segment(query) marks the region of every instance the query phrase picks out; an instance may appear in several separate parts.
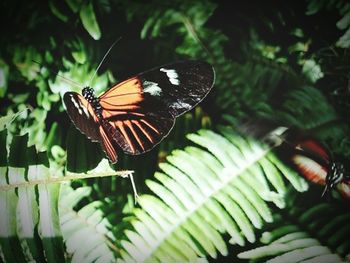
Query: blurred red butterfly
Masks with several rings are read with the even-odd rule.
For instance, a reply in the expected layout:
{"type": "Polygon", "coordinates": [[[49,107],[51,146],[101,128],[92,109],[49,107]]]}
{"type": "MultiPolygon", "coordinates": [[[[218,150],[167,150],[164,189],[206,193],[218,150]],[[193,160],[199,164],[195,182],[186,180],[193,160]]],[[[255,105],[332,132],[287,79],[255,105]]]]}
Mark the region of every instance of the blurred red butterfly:
{"type": "Polygon", "coordinates": [[[290,155],[290,159],[297,171],[311,182],[325,186],[324,194],[331,190],[332,188],[336,187],[339,193],[346,199],[350,199],[350,181],[346,173],[344,165],[334,161],[326,147],[316,140],[312,138],[305,137],[294,142],[294,152],[290,155]]]}
{"type": "Polygon", "coordinates": [[[280,127],[275,123],[269,120],[255,119],[249,119],[242,122],[238,127],[241,133],[252,136],[256,139],[264,142],[274,148],[278,156],[306,179],[313,183],[325,186],[324,193],[329,192],[332,188],[336,187],[339,193],[346,199],[350,199],[350,177],[343,164],[334,161],[328,149],[317,140],[304,131],[299,130],[294,128],[280,127]]]}
{"type": "Polygon", "coordinates": [[[190,110],[206,97],[214,84],[215,74],[213,67],[208,63],[200,61],[183,61],[161,66],[139,74],[113,86],[98,97],[94,95],[93,89],[89,87],[84,88],[81,95],[74,92],[66,92],[63,98],[68,114],[78,130],[85,134],[90,140],[99,142],[107,156],[112,163],[117,163],[117,147],[121,148],[125,153],[134,155],[141,154],[150,150],[162,140],[172,129],[176,117],[190,110]]]}
{"type": "MultiPolygon", "coordinates": [[[[327,193],[335,187],[341,195],[346,199],[350,199],[350,178],[343,164],[338,162],[335,162],[331,154],[323,144],[311,136],[306,131],[302,131],[292,128],[288,128],[280,135],[279,139],[281,143],[276,149],[277,155],[286,162],[307,180],[313,183],[325,186],[322,196],[327,193]]],[[[270,140],[277,137],[270,134],[267,136],[270,140]]]]}

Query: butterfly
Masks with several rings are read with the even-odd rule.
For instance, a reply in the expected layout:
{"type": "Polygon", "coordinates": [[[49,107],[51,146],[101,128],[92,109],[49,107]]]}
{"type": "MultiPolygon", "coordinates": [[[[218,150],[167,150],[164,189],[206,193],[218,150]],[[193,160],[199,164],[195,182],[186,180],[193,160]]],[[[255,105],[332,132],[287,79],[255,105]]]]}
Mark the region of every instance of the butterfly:
{"type": "Polygon", "coordinates": [[[325,187],[322,195],[327,193],[335,187],[344,199],[350,199],[350,176],[341,162],[335,162],[331,154],[323,144],[306,131],[302,131],[293,127],[283,127],[269,120],[257,119],[251,118],[243,121],[237,127],[241,133],[251,136],[256,139],[265,143],[275,151],[278,157],[295,170],[308,181],[325,187]]]}
{"type": "Polygon", "coordinates": [[[215,71],[211,65],[202,61],[181,61],[154,68],[129,78],[113,86],[97,97],[91,87],[84,87],[81,94],[74,92],[68,92],[64,94],[63,99],[68,115],[76,127],[91,140],[100,143],[109,160],[113,163],[117,163],[117,148],[119,147],[127,154],[136,155],[144,153],[150,150],[168,135],[174,125],[176,117],[190,110],[203,100],[213,87],[215,79],[215,71]]]}
{"type": "Polygon", "coordinates": [[[328,193],[331,189],[336,188],[342,197],[346,199],[350,199],[350,180],[349,175],[346,170],[344,164],[335,161],[325,146],[315,139],[311,137],[305,137],[295,141],[293,145],[294,149],[293,153],[290,156],[291,163],[300,174],[309,181],[316,184],[324,185],[325,187],[322,195],[328,193]]]}
{"type": "MultiPolygon", "coordinates": [[[[350,176],[342,162],[336,162],[335,159],[327,148],[319,141],[306,131],[302,131],[294,128],[288,128],[283,131],[278,140],[281,142],[276,148],[277,155],[307,180],[312,183],[325,186],[322,196],[329,193],[332,189],[336,188],[342,197],[346,199],[350,199],[350,176]]],[[[271,136],[271,134],[267,136],[271,142],[271,138],[276,141],[276,135],[271,136]]]]}

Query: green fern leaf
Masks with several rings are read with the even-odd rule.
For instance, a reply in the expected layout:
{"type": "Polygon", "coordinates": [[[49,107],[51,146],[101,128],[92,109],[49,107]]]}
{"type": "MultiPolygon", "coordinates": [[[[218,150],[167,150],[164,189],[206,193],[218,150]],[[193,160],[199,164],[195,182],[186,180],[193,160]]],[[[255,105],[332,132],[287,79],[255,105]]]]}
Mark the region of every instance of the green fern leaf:
{"type": "Polygon", "coordinates": [[[322,125],[324,123],[337,119],[337,115],[334,109],[329,102],[325,96],[318,90],[312,87],[306,86],[296,90],[291,91],[284,102],[280,114],[283,119],[287,120],[287,122],[303,129],[312,128],[322,125]]]}
{"type": "Polygon", "coordinates": [[[265,245],[238,254],[238,258],[247,259],[264,260],[264,262],[348,262],[348,256],[350,252],[350,240],[347,238],[350,233],[348,222],[350,215],[343,203],[339,202],[327,203],[320,202],[320,200],[310,199],[311,193],[305,196],[301,195],[297,196],[292,192],[288,195],[295,200],[288,205],[287,209],[276,213],[281,215],[270,227],[272,231],[263,233],[261,240],[265,245]],[[295,203],[303,200],[308,200],[307,204],[299,205],[295,203]],[[293,223],[289,223],[289,219],[293,219],[293,223]]]}
{"type": "Polygon", "coordinates": [[[62,186],[61,195],[59,206],[61,227],[63,236],[67,247],[67,252],[72,255],[71,262],[111,262],[115,261],[114,252],[118,252],[117,248],[113,245],[114,237],[109,229],[111,226],[101,210],[102,203],[98,201],[93,202],[83,207],[77,212],[73,210],[75,206],[81,199],[90,195],[92,189],[89,187],[81,187],[75,190],[67,185],[62,186]]]}
{"type": "MultiPolygon", "coordinates": [[[[0,197],[0,207],[2,215],[0,218],[0,234],[2,257],[7,262],[12,262],[15,258],[22,262],[26,262],[34,260],[39,261],[60,262],[64,259],[63,246],[58,220],[58,213],[57,209],[59,185],[40,185],[36,188],[34,184],[26,184],[26,180],[34,180],[46,178],[50,175],[50,171],[47,165],[47,158],[45,153],[37,153],[34,147],[27,148],[28,139],[28,135],[23,136],[14,136],[12,140],[8,162],[0,168],[1,172],[0,177],[1,186],[0,197]],[[20,185],[25,183],[25,186],[11,187],[11,185],[20,185]],[[17,157],[19,152],[21,152],[21,158],[17,157]]],[[[7,136],[1,136],[3,140],[7,136]]]]}
{"type": "Polygon", "coordinates": [[[142,195],[138,201],[142,209],[135,209],[136,219],[131,222],[135,230],[124,232],[128,239],[121,242],[123,249],[121,253],[122,260],[129,262],[149,262],[154,260],[171,262],[196,261],[201,257],[209,256],[215,259],[219,254],[228,255],[227,247],[222,235],[227,233],[231,236],[233,243],[244,245],[246,241],[255,242],[254,230],[261,227],[265,221],[272,222],[272,217],[266,201],[283,206],[281,200],[285,193],[286,189],[280,167],[284,167],[283,171],[288,171],[290,180],[295,184],[300,191],[306,190],[307,186],[303,179],[283,166],[277,159],[273,158],[269,148],[263,146],[239,136],[230,128],[220,128],[221,134],[206,130],[202,130],[195,134],[187,135],[190,140],[203,148],[189,146],[182,150],[175,150],[167,157],[168,163],[159,164],[162,171],[155,174],[156,181],[147,180],[146,184],[156,196],[142,195]]]}

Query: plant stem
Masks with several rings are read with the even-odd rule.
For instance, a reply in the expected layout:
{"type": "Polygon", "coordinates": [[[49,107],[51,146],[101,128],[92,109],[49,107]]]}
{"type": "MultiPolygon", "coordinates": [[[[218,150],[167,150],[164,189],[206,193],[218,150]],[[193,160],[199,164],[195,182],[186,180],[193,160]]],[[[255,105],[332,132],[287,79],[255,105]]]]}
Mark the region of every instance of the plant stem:
{"type": "Polygon", "coordinates": [[[100,177],[116,176],[120,176],[124,177],[128,176],[134,172],[130,170],[126,170],[124,171],[107,172],[101,173],[93,173],[89,174],[81,173],[76,173],[66,172],[66,176],[60,177],[51,177],[47,179],[40,179],[14,183],[15,184],[0,185],[0,191],[7,191],[13,189],[15,189],[21,187],[32,187],[36,185],[42,184],[46,184],[59,183],[75,180],[100,177]]]}

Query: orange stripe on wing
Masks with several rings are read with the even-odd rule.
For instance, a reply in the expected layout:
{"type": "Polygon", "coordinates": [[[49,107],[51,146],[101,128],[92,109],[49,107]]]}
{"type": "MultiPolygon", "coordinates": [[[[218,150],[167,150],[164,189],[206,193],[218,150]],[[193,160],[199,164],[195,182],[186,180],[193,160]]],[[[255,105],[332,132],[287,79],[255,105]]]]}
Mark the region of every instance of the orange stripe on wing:
{"type": "Polygon", "coordinates": [[[143,96],[142,87],[140,80],[136,77],[134,77],[116,85],[108,90],[103,94],[99,97],[101,106],[104,108],[108,109],[108,107],[119,107],[119,105],[134,105],[138,103],[143,100],[143,96]]]}
{"type": "Polygon", "coordinates": [[[88,111],[91,116],[93,116],[95,122],[98,123],[99,121],[99,120],[92,107],[90,103],[88,103],[86,108],[87,108],[88,111]]]}
{"type": "Polygon", "coordinates": [[[157,129],[148,122],[146,120],[142,119],[140,121],[145,124],[153,130],[158,134],[160,134],[158,130],[159,129],[157,129]]]}
{"type": "Polygon", "coordinates": [[[142,127],[138,121],[134,120],[132,120],[132,123],[136,125],[137,125],[137,126],[143,133],[148,139],[150,142],[154,143],[154,141],[147,131],[142,127]]]}
{"type": "Polygon", "coordinates": [[[124,125],[122,121],[118,121],[114,123],[118,126],[118,127],[124,137],[129,145],[133,153],[135,153],[135,149],[133,144],[124,127],[124,125]]]}
{"type": "Polygon", "coordinates": [[[116,103],[111,102],[113,101],[107,100],[109,101],[105,100],[104,101],[100,101],[102,107],[107,110],[111,110],[127,108],[134,109],[140,108],[140,106],[136,104],[139,102],[139,101],[128,103],[124,101],[121,100],[116,103]]]}
{"type": "MultiPolygon", "coordinates": [[[[122,94],[116,93],[115,91],[114,95],[110,95],[106,97],[101,98],[100,96],[100,99],[105,100],[107,100],[111,98],[119,97],[130,96],[144,94],[144,92],[143,91],[140,91],[136,92],[130,92],[122,94]]],[[[109,90],[106,91],[109,92],[109,90]]],[[[111,94],[113,94],[112,92],[111,94]]]]}
{"type": "Polygon", "coordinates": [[[111,110],[103,110],[102,113],[102,117],[103,115],[104,119],[108,119],[119,115],[129,115],[138,116],[142,117],[146,115],[145,114],[136,112],[128,111],[111,110]]]}
{"type": "Polygon", "coordinates": [[[118,127],[115,122],[109,122],[116,130],[118,127]]]}
{"type": "Polygon", "coordinates": [[[344,181],[340,183],[339,183],[337,187],[337,188],[342,196],[347,199],[350,199],[350,183],[348,181],[344,181]]]}
{"type": "Polygon", "coordinates": [[[102,142],[108,156],[111,162],[114,163],[117,161],[117,155],[115,150],[110,140],[107,135],[102,126],[99,127],[99,128],[102,139],[102,142]]]}
{"type": "Polygon", "coordinates": [[[113,111],[130,110],[135,110],[140,109],[140,106],[132,104],[130,105],[126,105],[108,106],[107,107],[105,103],[101,103],[102,108],[105,110],[113,111]]]}
{"type": "Polygon", "coordinates": [[[139,145],[140,145],[144,152],[145,149],[143,144],[138,135],[135,131],[133,127],[131,122],[128,120],[127,120],[124,122],[126,126],[130,129],[133,135],[137,141],[139,145]]]}

